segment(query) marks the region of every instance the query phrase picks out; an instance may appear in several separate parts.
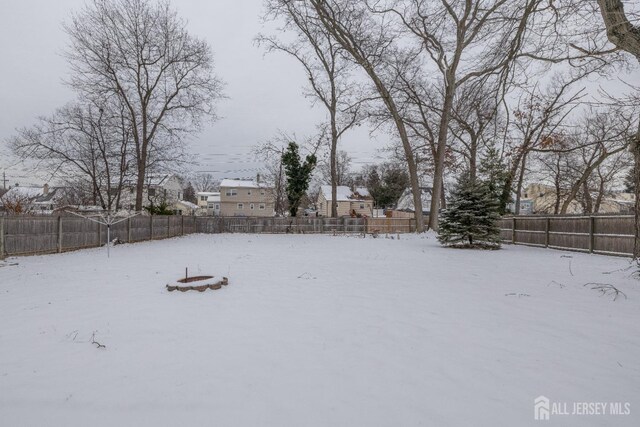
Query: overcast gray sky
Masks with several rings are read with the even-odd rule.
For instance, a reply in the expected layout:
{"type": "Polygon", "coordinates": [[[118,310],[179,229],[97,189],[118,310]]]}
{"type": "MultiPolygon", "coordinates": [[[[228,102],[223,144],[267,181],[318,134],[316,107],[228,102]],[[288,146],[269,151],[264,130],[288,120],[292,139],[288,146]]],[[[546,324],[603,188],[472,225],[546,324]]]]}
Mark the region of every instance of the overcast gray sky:
{"type": "MultiPolygon", "coordinates": [[[[173,0],[172,4],[189,23],[188,28],[192,34],[207,39],[215,53],[216,73],[227,82],[226,93],[230,98],[219,103],[220,120],[192,139],[191,150],[201,162],[196,170],[213,171],[220,177],[254,176],[257,166],[250,152],[252,146],[275,135],[279,129],[301,136],[314,133],[315,124],[321,122],[324,115],[320,109],[311,109],[309,100],[301,96],[305,78],[297,63],[283,55],[272,54],[265,57],[262,50],[254,45],[253,38],[261,29],[262,0],[173,0]]],[[[74,98],[74,94],[62,83],[69,69],[61,53],[68,39],[60,26],[72,11],[82,7],[85,0],[0,0],[0,50],[2,57],[0,72],[0,153],[0,174],[10,161],[4,142],[18,128],[31,125],[38,115],[47,115],[74,98]]],[[[355,166],[373,161],[377,150],[387,144],[384,136],[371,141],[366,129],[361,128],[344,136],[341,147],[353,157],[355,166]]],[[[26,167],[20,165],[7,169],[9,183],[19,182],[23,185],[42,182],[26,167]]]]}

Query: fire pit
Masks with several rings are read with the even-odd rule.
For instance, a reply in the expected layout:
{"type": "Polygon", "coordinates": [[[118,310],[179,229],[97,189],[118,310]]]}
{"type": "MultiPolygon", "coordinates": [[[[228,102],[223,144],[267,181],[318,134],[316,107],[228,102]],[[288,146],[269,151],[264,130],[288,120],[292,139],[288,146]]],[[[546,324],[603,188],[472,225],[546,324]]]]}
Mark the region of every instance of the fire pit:
{"type": "Polygon", "coordinates": [[[201,292],[203,292],[208,289],[215,290],[219,289],[223,286],[228,285],[228,278],[224,277],[206,276],[196,276],[192,277],[186,277],[166,285],[167,290],[171,292],[177,290],[183,292],[194,290],[201,292]]]}

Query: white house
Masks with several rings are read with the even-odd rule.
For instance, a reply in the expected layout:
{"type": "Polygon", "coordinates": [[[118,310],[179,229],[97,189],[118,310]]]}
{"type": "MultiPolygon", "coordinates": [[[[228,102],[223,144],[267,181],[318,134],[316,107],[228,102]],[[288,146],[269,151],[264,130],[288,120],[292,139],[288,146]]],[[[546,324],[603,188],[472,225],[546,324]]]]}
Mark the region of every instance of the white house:
{"type": "MultiPolygon", "coordinates": [[[[147,207],[153,204],[157,205],[163,202],[170,206],[183,199],[183,184],[181,179],[177,175],[169,174],[164,175],[151,175],[145,181],[143,192],[142,201],[143,207],[147,207]]],[[[121,197],[121,208],[132,210],[135,208],[136,192],[136,183],[133,181],[128,181],[123,186],[121,197]]]]}
{"type": "MultiPolygon", "coordinates": [[[[356,188],[352,191],[348,186],[337,186],[337,210],[338,216],[358,215],[367,216],[373,216],[373,200],[367,189],[362,187],[356,188]]],[[[332,187],[329,185],[321,185],[317,203],[318,215],[331,217],[332,193],[332,187]]]]}
{"type": "Polygon", "coordinates": [[[196,204],[183,200],[181,200],[174,203],[174,213],[178,215],[182,215],[186,216],[195,215],[199,208],[196,204]]]}
{"type": "Polygon", "coordinates": [[[64,187],[50,187],[47,183],[43,186],[39,187],[28,187],[16,186],[8,190],[0,199],[0,209],[8,211],[12,213],[30,213],[51,214],[56,208],[67,203],[67,189],[64,187]]]}
{"type": "Polygon", "coordinates": [[[220,193],[214,193],[208,197],[207,202],[207,215],[214,216],[220,216],[221,210],[221,198],[220,193]]]}
{"type": "MultiPolygon", "coordinates": [[[[397,204],[395,209],[391,211],[391,216],[399,218],[413,218],[415,213],[415,208],[412,190],[409,188],[404,191],[397,204]]],[[[432,189],[428,187],[421,187],[421,198],[423,214],[428,215],[431,209],[432,195],[432,189]]]]}
{"type": "Polygon", "coordinates": [[[208,209],[208,200],[210,196],[218,196],[221,194],[218,192],[206,192],[202,191],[204,192],[197,192],[196,194],[197,204],[199,208],[208,209]]]}

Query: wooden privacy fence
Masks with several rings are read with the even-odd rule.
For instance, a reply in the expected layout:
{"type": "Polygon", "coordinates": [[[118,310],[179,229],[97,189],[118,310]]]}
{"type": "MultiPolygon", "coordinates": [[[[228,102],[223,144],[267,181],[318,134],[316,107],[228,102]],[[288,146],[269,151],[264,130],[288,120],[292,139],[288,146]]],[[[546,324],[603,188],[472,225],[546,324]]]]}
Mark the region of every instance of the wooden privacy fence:
{"type": "Polygon", "coordinates": [[[502,240],[509,243],[603,254],[623,256],[629,256],[633,255],[634,239],[634,215],[616,215],[614,216],[523,216],[503,218],[500,221],[501,236],[502,240]]]}
{"type": "MultiPolygon", "coordinates": [[[[205,217],[183,216],[136,216],[111,226],[110,233],[111,240],[117,239],[121,242],[128,243],[167,238],[196,233],[326,233],[330,234],[357,233],[406,233],[415,231],[415,219],[381,218],[335,218],[313,217],[287,218],[263,217],[205,217]]],[[[107,242],[107,227],[84,218],[64,216],[0,216],[0,257],[54,253],[101,246],[107,242]]]]}
{"type": "Polygon", "coordinates": [[[197,226],[197,232],[202,233],[302,233],[307,234],[338,233],[406,233],[415,231],[415,220],[411,219],[377,218],[351,218],[347,217],[337,218],[315,217],[289,217],[285,218],[279,217],[199,217],[196,222],[197,226]]]}
{"type": "MultiPolygon", "coordinates": [[[[5,256],[42,254],[68,251],[101,246],[107,242],[107,226],[83,218],[63,216],[4,216],[0,216],[0,259],[5,256]]],[[[194,233],[196,228],[195,217],[169,216],[138,216],[130,218],[111,226],[110,235],[111,240],[117,239],[121,242],[130,243],[155,239],[161,239],[194,233]]]]}

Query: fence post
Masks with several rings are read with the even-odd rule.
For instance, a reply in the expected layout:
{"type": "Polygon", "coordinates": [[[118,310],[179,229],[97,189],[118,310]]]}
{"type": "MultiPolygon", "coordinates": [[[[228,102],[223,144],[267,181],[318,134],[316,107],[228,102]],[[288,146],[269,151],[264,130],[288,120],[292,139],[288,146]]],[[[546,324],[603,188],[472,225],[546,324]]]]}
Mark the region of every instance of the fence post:
{"type": "Polygon", "coordinates": [[[589,253],[593,253],[594,249],[594,243],[595,236],[594,238],[595,221],[595,217],[590,215],[589,220],[589,253]]]}
{"type": "Polygon", "coordinates": [[[5,239],[4,235],[5,231],[4,232],[5,228],[4,222],[5,224],[5,220],[4,216],[0,216],[0,260],[6,259],[5,258],[5,239]]]}
{"type": "Polygon", "coordinates": [[[154,232],[153,228],[153,216],[151,213],[150,218],[150,228],[149,226],[150,232],[150,236],[149,240],[153,240],[153,236],[154,232]]]}
{"type": "Polygon", "coordinates": [[[181,235],[184,236],[184,217],[185,216],[181,215],[181,235]]]}
{"type": "Polygon", "coordinates": [[[170,221],[171,216],[169,215],[167,215],[167,238],[173,237],[171,235],[170,229],[170,225],[171,219],[170,221]]]}
{"type": "Polygon", "coordinates": [[[57,232],[58,230],[57,252],[60,253],[62,252],[62,241],[63,231],[62,216],[58,216],[57,221],[57,232]]]}
{"type": "Polygon", "coordinates": [[[127,243],[131,243],[131,218],[130,216],[127,220],[127,243]]]}
{"type": "Polygon", "coordinates": [[[516,244],[516,218],[515,215],[512,219],[512,244],[516,244]]]}
{"type": "Polygon", "coordinates": [[[550,239],[550,221],[552,220],[548,217],[547,216],[545,223],[545,247],[547,248],[549,247],[550,239]]]}
{"type": "Polygon", "coordinates": [[[98,223],[97,225],[98,227],[98,245],[96,246],[100,247],[101,246],[102,238],[102,228],[101,224],[98,223]]]}

